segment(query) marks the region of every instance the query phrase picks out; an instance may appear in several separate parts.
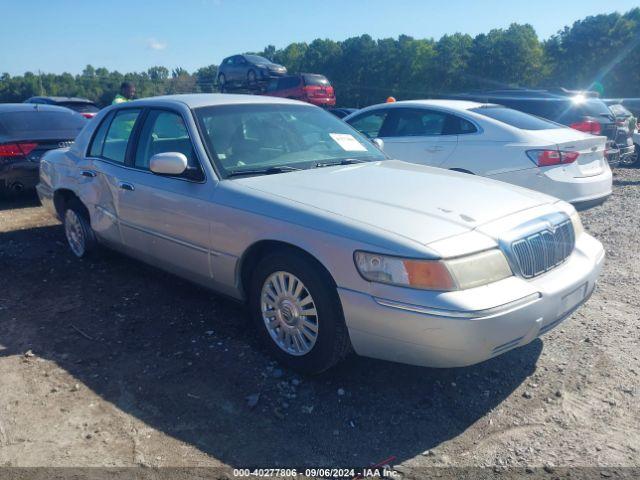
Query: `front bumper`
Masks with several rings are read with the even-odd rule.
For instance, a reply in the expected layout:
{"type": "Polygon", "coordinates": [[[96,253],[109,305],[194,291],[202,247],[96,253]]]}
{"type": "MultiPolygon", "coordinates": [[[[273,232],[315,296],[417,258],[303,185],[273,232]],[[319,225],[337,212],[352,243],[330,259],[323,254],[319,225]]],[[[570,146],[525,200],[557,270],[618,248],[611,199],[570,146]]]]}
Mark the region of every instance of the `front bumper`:
{"type": "Polygon", "coordinates": [[[577,243],[575,252],[560,267],[529,281],[514,276],[493,284],[464,291],[445,294],[456,298],[455,302],[464,307],[458,310],[447,310],[406,302],[401,299],[379,298],[360,292],[338,288],[351,341],[356,353],[370,357],[429,367],[460,367],[474,364],[527,344],[556,326],[586,301],[593,291],[604,261],[604,251],[601,243],[584,233],[577,243]],[[487,298],[493,298],[493,305],[487,308],[487,298]],[[481,308],[473,308],[474,301],[481,308]]]}
{"type": "Polygon", "coordinates": [[[36,186],[39,176],[39,162],[20,161],[0,166],[0,190],[13,191],[32,189],[36,186]]]}

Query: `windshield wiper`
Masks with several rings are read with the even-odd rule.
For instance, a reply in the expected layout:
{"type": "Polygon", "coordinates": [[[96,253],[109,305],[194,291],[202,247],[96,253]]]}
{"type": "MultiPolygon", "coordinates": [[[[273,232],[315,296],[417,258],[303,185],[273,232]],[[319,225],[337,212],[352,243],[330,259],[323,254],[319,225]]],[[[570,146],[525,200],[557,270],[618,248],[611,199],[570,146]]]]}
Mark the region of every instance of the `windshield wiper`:
{"type": "Polygon", "coordinates": [[[332,166],[343,165],[347,165],[361,163],[366,163],[367,161],[362,159],[354,158],[347,158],[339,161],[331,162],[322,162],[316,163],[315,167],[318,168],[332,166]]]}
{"type": "Polygon", "coordinates": [[[248,175],[258,175],[262,174],[265,175],[282,173],[302,170],[299,168],[288,166],[274,166],[264,169],[254,169],[240,170],[232,172],[227,174],[227,178],[235,176],[248,175]]]}

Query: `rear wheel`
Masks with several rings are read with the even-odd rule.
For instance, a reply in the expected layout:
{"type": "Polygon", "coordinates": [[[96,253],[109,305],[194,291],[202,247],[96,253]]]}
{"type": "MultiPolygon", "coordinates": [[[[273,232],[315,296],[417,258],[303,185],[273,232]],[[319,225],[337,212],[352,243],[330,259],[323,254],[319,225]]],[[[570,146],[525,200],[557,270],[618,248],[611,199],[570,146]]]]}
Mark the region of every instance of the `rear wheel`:
{"type": "Polygon", "coordinates": [[[247,82],[248,86],[255,86],[257,82],[257,79],[256,74],[254,70],[249,70],[248,74],[247,75],[247,82]]]}
{"type": "Polygon", "coordinates": [[[64,223],[65,234],[69,247],[74,255],[79,258],[85,257],[89,252],[95,248],[96,242],[95,235],[84,207],[79,201],[74,200],[69,203],[65,210],[63,219],[64,223]]]}
{"type": "Polygon", "coordinates": [[[633,155],[624,157],[620,159],[620,166],[625,167],[636,167],[640,166],[640,146],[636,144],[635,147],[635,151],[633,155]]]}
{"type": "Polygon", "coordinates": [[[220,74],[218,77],[218,85],[221,93],[222,92],[226,91],[226,78],[224,74],[220,74]]]}
{"type": "Polygon", "coordinates": [[[297,252],[291,251],[284,251],[271,254],[260,261],[253,275],[250,288],[250,307],[260,338],[270,353],[282,363],[293,369],[309,374],[319,373],[333,366],[346,356],[351,347],[341,307],[335,286],[327,273],[312,260],[297,252]]]}

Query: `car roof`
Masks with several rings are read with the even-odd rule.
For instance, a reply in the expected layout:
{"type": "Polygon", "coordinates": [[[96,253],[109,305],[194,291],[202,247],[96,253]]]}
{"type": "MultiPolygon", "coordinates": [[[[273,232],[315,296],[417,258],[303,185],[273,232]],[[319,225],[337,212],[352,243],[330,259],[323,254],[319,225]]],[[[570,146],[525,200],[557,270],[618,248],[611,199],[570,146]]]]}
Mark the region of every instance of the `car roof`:
{"type": "Polygon", "coordinates": [[[234,105],[243,104],[290,104],[311,106],[308,103],[290,99],[258,95],[211,93],[213,94],[181,94],[151,97],[118,104],[120,106],[130,106],[137,105],[146,106],[174,104],[183,104],[191,108],[196,108],[208,106],[234,105]]]}
{"type": "Polygon", "coordinates": [[[5,104],[0,104],[0,113],[15,112],[43,111],[57,112],[64,113],[72,113],[76,114],[76,112],[65,107],[58,106],[54,105],[42,104],[20,103],[7,103],[5,104]]]}
{"type": "Polygon", "coordinates": [[[406,106],[429,107],[436,107],[454,110],[467,110],[480,107],[488,104],[473,101],[463,100],[426,99],[424,100],[413,100],[399,101],[375,105],[376,107],[385,106],[391,107],[398,106],[396,107],[406,106]]]}
{"type": "Polygon", "coordinates": [[[62,102],[85,103],[95,103],[90,100],[86,98],[78,97],[51,96],[35,96],[28,99],[33,100],[37,99],[48,100],[55,102],[62,102]]]}

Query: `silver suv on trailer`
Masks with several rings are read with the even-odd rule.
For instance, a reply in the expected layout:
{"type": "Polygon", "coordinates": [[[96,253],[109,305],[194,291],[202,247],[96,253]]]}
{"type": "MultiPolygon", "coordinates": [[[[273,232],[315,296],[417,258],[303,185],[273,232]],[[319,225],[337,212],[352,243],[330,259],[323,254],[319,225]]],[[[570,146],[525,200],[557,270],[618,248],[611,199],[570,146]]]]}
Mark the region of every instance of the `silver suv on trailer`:
{"type": "Polygon", "coordinates": [[[38,192],[43,204],[63,221],[69,247],[80,258],[100,243],[247,303],[266,346],[281,362],[310,374],[329,368],[352,350],[361,355],[426,366],[449,367],[474,364],[534,340],[570,315],[593,291],[605,255],[601,244],[584,231],[574,207],[553,197],[492,180],[388,159],[381,151],[352,128],[318,107],[287,99],[212,94],[159,97],[108,107],[86,126],[71,147],[50,152],[42,160],[38,192]]]}

